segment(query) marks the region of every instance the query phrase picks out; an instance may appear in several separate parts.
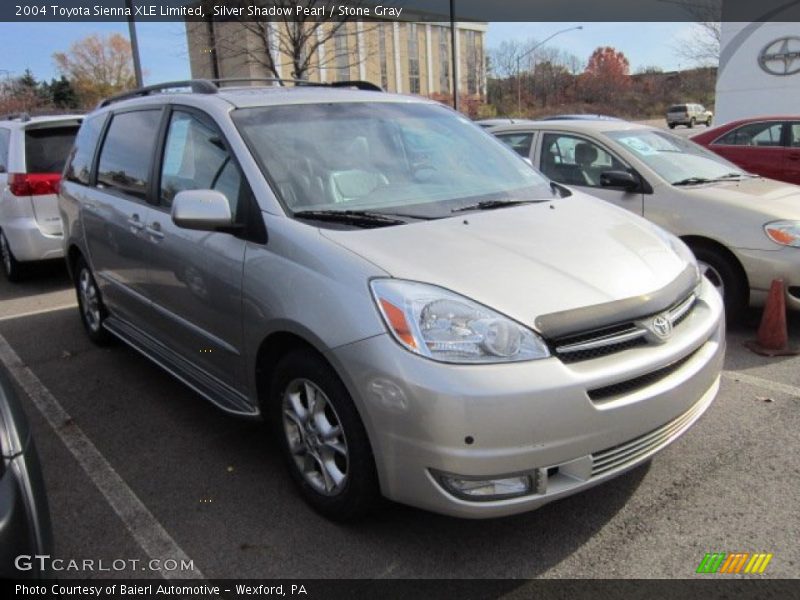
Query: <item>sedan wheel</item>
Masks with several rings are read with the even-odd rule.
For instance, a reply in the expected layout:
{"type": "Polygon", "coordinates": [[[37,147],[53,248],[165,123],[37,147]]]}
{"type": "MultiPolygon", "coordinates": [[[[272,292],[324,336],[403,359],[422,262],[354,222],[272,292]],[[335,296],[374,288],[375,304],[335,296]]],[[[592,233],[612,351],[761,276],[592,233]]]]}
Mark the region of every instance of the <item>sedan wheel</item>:
{"type": "Polygon", "coordinates": [[[700,260],[698,260],[698,266],[702,275],[706,277],[712,284],[716,290],[720,293],[721,297],[725,298],[725,288],[724,281],[720,273],[711,265],[700,260]]]}

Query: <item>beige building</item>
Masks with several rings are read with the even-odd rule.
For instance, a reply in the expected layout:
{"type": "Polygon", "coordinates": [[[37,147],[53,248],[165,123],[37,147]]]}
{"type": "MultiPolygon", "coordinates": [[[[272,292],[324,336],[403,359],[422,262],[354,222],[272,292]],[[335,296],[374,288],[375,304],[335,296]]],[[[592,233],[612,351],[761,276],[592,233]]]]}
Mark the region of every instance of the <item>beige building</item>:
{"type": "MultiPolygon", "coordinates": [[[[289,41],[301,37],[304,41],[300,53],[300,61],[307,61],[306,80],[322,82],[353,80],[366,80],[381,85],[386,91],[427,95],[452,94],[451,28],[449,23],[429,23],[386,21],[356,21],[343,23],[245,22],[187,22],[186,27],[192,77],[199,78],[275,77],[269,68],[272,63],[279,76],[288,79],[295,78],[292,52],[299,44],[289,41]]],[[[485,34],[489,24],[457,22],[455,50],[458,62],[459,94],[485,97],[485,34]]]]}

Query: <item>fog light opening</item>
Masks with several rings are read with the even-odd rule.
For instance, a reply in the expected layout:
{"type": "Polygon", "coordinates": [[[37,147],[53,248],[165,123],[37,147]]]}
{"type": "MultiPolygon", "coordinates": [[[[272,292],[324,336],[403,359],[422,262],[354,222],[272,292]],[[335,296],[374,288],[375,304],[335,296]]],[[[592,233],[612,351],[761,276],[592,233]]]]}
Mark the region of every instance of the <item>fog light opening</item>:
{"type": "Polygon", "coordinates": [[[493,478],[479,478],[434,472],[435,478],[449,493],[458,498],[478,502],[498,500],[528,495],[536,492],[535,474],[527,473],[513,475],[500,476],[493,478]]]}

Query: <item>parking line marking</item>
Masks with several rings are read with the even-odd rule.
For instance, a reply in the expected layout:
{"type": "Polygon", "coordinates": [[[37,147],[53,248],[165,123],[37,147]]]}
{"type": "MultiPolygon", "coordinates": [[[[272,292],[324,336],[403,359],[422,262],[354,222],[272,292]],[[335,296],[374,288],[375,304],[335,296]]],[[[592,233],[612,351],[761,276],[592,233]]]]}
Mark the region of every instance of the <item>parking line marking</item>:
{"type": "Polygon", "coordinates": [[[31,311],[9,315],[0,316],[0,322],[10,320],[31,316],[34,316],[62,310],[77,308],[77,302],[72,303],[31,311]]]}
{"type": "MultiPolygon", "coordinates": [[[[191,560],[80,428],[52,394],[30,368],[26,366],[4,337],[0,334],[0,359],[5,365],[16,382],[26,393],[116,513],[141,548],[150,559],[160,560],[163,566],[165,560],[174,559],[178,565],[191,560]]],[[[206,579],[198,567],[191,570],[157,571],[164,579],[206,579]]]]}
{"type": "Polygon", "coordinates": [[[772,391],[800,398],[800,387],[785,384],[734,371],[723,371],[723,375],[728,379],[735,380],[772,391]]]}

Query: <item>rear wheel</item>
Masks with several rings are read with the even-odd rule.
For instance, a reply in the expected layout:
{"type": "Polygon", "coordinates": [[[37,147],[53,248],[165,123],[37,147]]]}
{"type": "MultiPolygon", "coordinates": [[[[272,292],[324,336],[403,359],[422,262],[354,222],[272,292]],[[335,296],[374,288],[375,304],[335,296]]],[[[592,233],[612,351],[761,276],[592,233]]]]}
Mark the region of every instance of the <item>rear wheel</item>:
{"type": "Polygon", "coordinates": [[[688,128],[694,128],[694,127],[696,123],[696,120],[693,116],[688,123],[688,128]]]}
{"type": "Polygon", "coordinates": [[[675,129],[676,125],[675,123],[668,123],[668,127],[671,129],[675,129]]]}
{"type": "Polygon", "coordinates": [[[728,322],[740,318],[748,306],[748,290],[746,281],[739,267],[734,263],[733,259],[718,249],[703,245],[695,245],[690,247],[697,259],[702,274],[711,282],[721,295],[724,301],[728,322]]]}
{"type": "Polygon", "coordinates": [[[108,312],[104,304],[99,290],[90,268],[82,257],[76,261],[75,270],[75,285],[81,319],[88,336],[93,343],[100,345],[106,345],[111,342],[113,338],[103,326],[103,322],[108,317],[108,312]]]}
{"type": "Polygon", "coordinates": [[[0,258],[2,261],[3,271],[7,279],[11,282],[19,282],[23,277],[23,266],[15,257],[11,249],[7,239],[4,233],[0,230],[0,258]]]}
{"type": "Polygon", "coordinates": [[[712,123],[712,119],[710,118],[708,118],[705,123],[706,127],[711,127],[712,123]]]}
{"type": "Polygon", "coordinates": [[[278,436],[292,477],[304,498],[313,508],[328,518],[338,521],[354,520],[368,512],[379,494],[373,456],[364,426],[346,388],[331,367],[320,357],[311,351],[297,350],[283,358],[277,366],[270,390],[270,406],[273,427],[278,436]]]}

